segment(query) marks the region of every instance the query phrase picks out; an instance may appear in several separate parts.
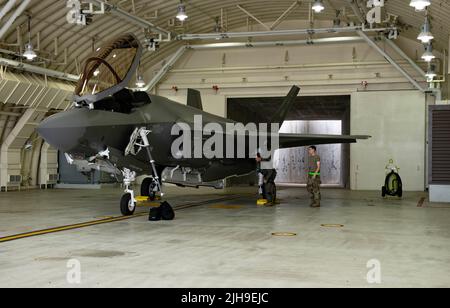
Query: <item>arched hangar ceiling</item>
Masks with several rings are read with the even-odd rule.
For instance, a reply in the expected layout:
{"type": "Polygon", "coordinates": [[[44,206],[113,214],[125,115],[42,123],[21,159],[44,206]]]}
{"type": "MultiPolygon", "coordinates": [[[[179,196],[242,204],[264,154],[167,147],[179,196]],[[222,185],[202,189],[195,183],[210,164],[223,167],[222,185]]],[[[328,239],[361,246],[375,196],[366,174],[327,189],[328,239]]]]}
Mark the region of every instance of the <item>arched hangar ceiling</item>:
{"type": "MultiPolygon", "coordinates": [[[[9,29],[0,41],[0,50],[19,53],[21,48],[17,44],[19,31],[22,46],[27,40],[27,16],[31,16],[32,26],[32,40],[36,45],[39,37],[39,56],[43,65],[49,68],[73,74],[79,73],[78,65],[92,49],[94,45],[125,32],[133,32],[143,41],[145,37],[143,29],[124,19],[111,14],[95,15],[91,24],[87,26],[79,26],[68,24],[66,17],[68,10],[65,0],[31,0],[24,12],[9,29]],[[42,61],[43,58],[51,61],[42,61]]],[[[178,34],[183,33],[212,33],[218,16],[224,15],[223,21],[229,30],[246,27],[249,19],[247,14],[237,6],[245,9],[264,23],[271,24],[281,16],[289,7],[293,6],[294,0],[243,0],[239,1],[233,0],[222,1],[216,0],[184,0],[189,17],[183,26],[179,23],[171,24],[175,17],[179,0],[109,0],[108,3],[117,7],[124,11],[178,34]]],[[[415,39],[424,21],[425,12],[416,12],[409,5],[409,0],[386,0],[386,12],[397,16],[402,35],[415,39]]],[[[428,12],[431,19],[435,47],[442,49],[448,47],[450,27],[450,0],[433,0],[428,12]]],[[[325,0],[325,11],[315,15],[315,20],[332,20],[336,18],[336,11],[341,11],[342,21],[359,23],[351,6],[352,2],[364,7],[366,0],[325,0]]],[[[157,52],[146,52],[142,61],[143,69],[148,69],[175,51],[182,42],[163,43],[157,52]]],[[[300,20],[309,20],[311,0],[299,2],[286,17],[285,21],[300,20]]],[[[15,1],[15,7],[1,19],[2,26],[22,1],[15,1]]],[[[10,0],[0,0],[0,7],[4,7],[10,0]]],[[[250,18],[252,24],[256,22],[250,18]]]]}

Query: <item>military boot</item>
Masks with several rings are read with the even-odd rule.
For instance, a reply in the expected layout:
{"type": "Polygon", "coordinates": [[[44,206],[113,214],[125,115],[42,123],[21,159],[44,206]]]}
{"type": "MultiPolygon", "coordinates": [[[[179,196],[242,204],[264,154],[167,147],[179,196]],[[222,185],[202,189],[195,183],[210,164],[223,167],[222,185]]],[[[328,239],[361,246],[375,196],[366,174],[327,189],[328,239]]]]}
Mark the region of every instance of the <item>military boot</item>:
{"type": "Polygon", "coordinates": [[[315,202],[313,203],[312,203],[310,207],[313,208],[320,208],[321,206],[319,202],[315,202]]]}
{"type": "Polygon", "coordinates": [[[320,207],[321,196],[320,192],[315,192],[313,198],[312,197],[313,203],[312,201],[311,207],[316,208],[320,207]]]}

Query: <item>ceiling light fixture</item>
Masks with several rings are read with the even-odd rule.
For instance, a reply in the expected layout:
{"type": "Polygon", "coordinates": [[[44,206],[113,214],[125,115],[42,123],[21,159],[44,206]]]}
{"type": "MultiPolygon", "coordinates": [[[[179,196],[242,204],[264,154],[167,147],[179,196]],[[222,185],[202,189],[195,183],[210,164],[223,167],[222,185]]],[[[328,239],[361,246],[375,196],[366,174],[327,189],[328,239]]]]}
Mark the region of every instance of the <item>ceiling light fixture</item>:
{"type": "Polygon", "coordinates": [[[29,61],[33,61],[37,56],[37,55],[34,50],[32,45],[29,43],[25,45],[25,50],[23,54],[23,58],[24,57],[29,61]]]}
{"type": "Polygon", "coordinates": [[[425,53],[423,54],[421,58],[425,61],[427,62],[431,62],[432,60],[436,58],[436,57],[433,53],[432,46],[429,42],[429,44],[425,46],[425,53]]]}
{"type": "Polygon", "coordinates": [[[139,75],[137,78],[136,82],[136,86],[139,88],[143,88],[145,85],[146,84],[144,79],[142,75],[139,75]]]}
{"type": "Polygon", "coordinates": [[[317,0],[313,3],[312,8],[313,9],[315,13],[321,13],[325,8],[322,2],[322,0],[317,0]]]}
{"type": "Polygon", "coordinates": [[[410,5],[410,6],[415,8],[416,11],[424,11],[427,6],[431,5],[431,1],[429,0],[411,0],[410,5]]]}
{"type": "Polygon", "coordinates": [[[178,12],[176,18],[182,22],[184,22],[188,17],[186,13],[186,8],[185,6],[181,1],[177,8],[178,12]]]}
{"type": "Polygon", "coordinates": [[[28,43],[25,46],[25,50],[23,54],[23,58],[24,57],[29,61],[33,61],[37,56],[36,52],[34,51],[33,46],[31,40],[31,16],[28,16],[28,33],[29,39],[28,43]]]}
{"type": "Polygon", "coordinates": [[[422,28],[422,30],[418,37],[418,38],[421,42],[425,44],[430,42],[430,41],[434,39],[434,37],[432,33],[431,32],[431,28],[430,23],[428,17],[426,17],[425,22],[422,28]]]}

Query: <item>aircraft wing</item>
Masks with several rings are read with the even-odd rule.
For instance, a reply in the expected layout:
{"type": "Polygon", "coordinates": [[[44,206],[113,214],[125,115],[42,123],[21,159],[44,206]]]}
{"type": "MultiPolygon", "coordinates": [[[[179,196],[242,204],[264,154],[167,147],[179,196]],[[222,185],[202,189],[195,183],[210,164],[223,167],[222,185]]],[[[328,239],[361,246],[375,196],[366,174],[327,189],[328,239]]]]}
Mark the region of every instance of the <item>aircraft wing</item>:
{"type": "Polygon", "coordinates": [[[300,147],[313,145],[330,144],[340,144],[355,143],[359,140],[366,140],[372,137],[370,136],[356,136],[334,135],[317,135],[295,134],[285,134],[281,133],[279,138],[280,138],[280,149],[300,147]]]}

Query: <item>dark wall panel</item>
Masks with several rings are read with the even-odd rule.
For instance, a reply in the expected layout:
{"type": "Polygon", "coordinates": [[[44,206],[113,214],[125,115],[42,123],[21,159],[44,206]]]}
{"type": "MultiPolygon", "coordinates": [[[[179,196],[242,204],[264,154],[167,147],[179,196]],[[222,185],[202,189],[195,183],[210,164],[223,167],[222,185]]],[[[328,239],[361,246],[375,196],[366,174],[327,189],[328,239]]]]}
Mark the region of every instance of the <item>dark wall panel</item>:
{"type": "Polygon", "coordinates": [[[430,153],[429,157],[430,161],[430,184],[450,184],[450,106],[430,106],[430,113],[429,111],[430,119],[430,145],[429,147],[430,153]]]}

